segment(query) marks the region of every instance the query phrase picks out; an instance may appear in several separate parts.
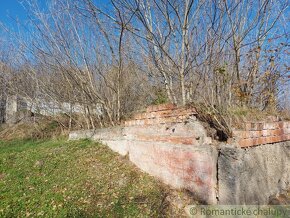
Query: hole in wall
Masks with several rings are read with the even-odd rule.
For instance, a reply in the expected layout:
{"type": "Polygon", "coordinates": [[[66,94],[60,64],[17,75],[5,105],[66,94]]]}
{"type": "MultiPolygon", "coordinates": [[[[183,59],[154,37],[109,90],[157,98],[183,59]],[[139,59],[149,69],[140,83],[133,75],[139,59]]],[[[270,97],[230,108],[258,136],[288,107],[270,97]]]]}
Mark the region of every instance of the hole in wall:
{"type": "Polygon", "coordinates": [[[217,134],[216,132],[219,141],[227,141],[228,139],[228,135],[223,132],[225,131],[217,130],[217,134]]]}

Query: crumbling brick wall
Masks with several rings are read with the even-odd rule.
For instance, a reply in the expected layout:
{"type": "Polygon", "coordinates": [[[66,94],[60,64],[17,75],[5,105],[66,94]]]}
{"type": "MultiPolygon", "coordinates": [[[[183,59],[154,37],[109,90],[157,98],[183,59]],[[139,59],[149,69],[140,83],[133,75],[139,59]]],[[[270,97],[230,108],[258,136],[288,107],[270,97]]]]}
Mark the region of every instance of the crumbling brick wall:
{"type": "Polygon", "coordinates": [[[243,128],[233,132],[234,138],[226,142],[218,142],[209,137],[202,123],[196,119],[197,111],[193,108],[179,108],[171,104],[150,106],[144,112],[136,114],[133,118],[116,127],[86,131],[72,132],[69,139],[90,138],[104,142],[113,150],[122,155],[127,155],[132,162],[142,170],[158,178],[165,183],[177,188],[187,189],[203,202],[214,204],[218,203],[227,204],[266,204],[269,196],[275,194],[289,186],[290,180],[290,156],[289,152],[290,142],[280,143],[289,140],[289,122],[276,121],[253,123],[245,123],[243,128]]]}
{"type": "Polygon", "coordinates": [[[212,145],[212,139],[208,137],[205,129],[195,116],[196,112],[194,108],[178,108],[171,104],[151,106],[145,112],[137,114],[130,120],[125,122],[123,126],[120,126],[92,131],[72,132],[69,139],[76,139],[85,137],[89,137],[107,144],[111,149],[122,155],[128,155],[130,160],[142,170],[158,178],[165,183],[177,188],[181,188],[186,189],[194,193],[197,198],[204,202],[207,202],[212,204],[216,203],[216,173],[217,151],[212,145]]]}
{"type": "Polygon", "coordinates": [[[290,139],[290,121],[281,121],[273,119],[269,121],[257,122],[247,122],[243,124],[243,129],[235,130],[233,130],[233,136],[234,138],[238,143],[240,147],[247,147],[265,144],[277,143],[278,142],[289,141],[290,139]]]}

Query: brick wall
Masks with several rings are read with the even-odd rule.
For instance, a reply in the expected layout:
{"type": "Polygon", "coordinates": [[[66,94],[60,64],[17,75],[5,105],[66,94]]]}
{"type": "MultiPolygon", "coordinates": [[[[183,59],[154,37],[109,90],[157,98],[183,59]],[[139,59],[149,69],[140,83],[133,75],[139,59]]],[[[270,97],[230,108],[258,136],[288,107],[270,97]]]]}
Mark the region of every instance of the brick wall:
{"type": "Polygon", "coordinates": [[[289,155],[290,143],[276,143],[274,147],[271,143],[289,140],[290,123],[272,120],[267,122],[245,123],[243,129],[233,131],[234,137],[232,142],[224,143],[212,142],[211,138],[207,136],[207,132],[204,126],[196,118],[197,114],[195,108],[179,108],[171,104],[160,105],[148,107],[146,111],[136,114],[132,119],[127,121],[122,125],[109,128],[83,131],[71,132],[69,138],[73,140],[83,138],[90,138],[108,145],[114,151],[122,155],[128,155],[129,160],[141,169],[173,187],[189,190],[200,200],[209,204],[215,204],[219,201],[223,204],[267,204],[269,196],[279,192],[290,184],[290,159],[289,155]],[[249,147],[249,149],[244,149],[240,147],[249,147]],[[259,144],[261,146],[250,147],[259,144]]]}
{"type": "Polygon", "coordinates": [[[128,155],[130,161],[144,171],[158,178],[165,183],[177,188],[187,189],[196,195],[201,201],[213,204],[216,203],[216,172],[217,152],[214,146],[211,145],[211,138],[207,137],[206,130],[196,118],[196,111],[192,108],[177,108],[175,105],[169,104],[153,106],[148,107],[146,111],[135,115],[131,120],[125,122],[124,125],[103,129],[98,129],[94,131],[86,131],[72,132],[69,139],[90,138],[105,143],[113,150],[122,155],[128,155]]]}
{"type": "Polygon", "coordinates": [[[195,115],[197,114],[195,108],[190,108],[182,107],[184,108],[179,108],[172,104],[162,104],[164,105],[149,106],[145,112],[141,113],[135,114],[132,119],[124,122],[124,126],[129,129],[128,134],[135,139],[141,141],[168,142],[177,144],[192,145],[211,144],[213,140],[209,137],[207,137],[205,129],[199,123],[195,123],[195,126],[189,125],[183,125],[191,120],[196,121],[195,115]]]}
{"type": "MultiPolygon", "coordinates": [[[[241,147],[248,147],[258,145],[275,143],[290,140],[290,121],[279,121],[273,117],[269,117],[269,121],[261,122],[250,122],[244,123],[243,128],[238,130],[233,130],[233,137],[237,145],[241,147]]],[[[132,131],[139,126],[146,128],[146,126],[152,126],[160,124],[165,124],[182,123],[187,121],[197,115],[196,109],[192,107],[187,107],[179,108],[172,104],[164,104],[160,105],[149,106],[145,112],[135,114],[132,119],[124,122],[124,126],[129,127],[134,127],[132,131]]],[[[145,141],[159,141],[177,143],[190,145],[191,144],[201,144],[197,139],[201,139],[199,137],[193,134],[180,135],[180,133],[175,135],[173,134],[164,134],[157,130],[156,131],[156,135],[151,134],[147,135],[141,132],[139,136],[137,132],[134,136],[138,135],[139,139],[145,141]]],[[[203,139],[210,144],[212,139],[208,137],[203,139]]]]}
{"type": "Polygon", "coordinates": [[[161,105],[157,105],[149,106],[146,111],[142,113],[138,113],[134,115],[133,119],[127,121],[126,120],[124,124],[125,126],[148,125],[160,124],[173,123],[179,123],[183,122],[191,116],[197,114],[195,108],[177,108],[175,105],[171,104],[163,104],[161,105]]]}
{"type": "Polygon", "coordinates": [[[271,121],[259,122],[250,122],[244,123],[243,128],[238,130],[233,130],[233,137],[240,147],[247,147],[265,144],[270,144],[279,142],[288,141],[290,140],[290,121],[275,121],[272,119],[271,121]]]}

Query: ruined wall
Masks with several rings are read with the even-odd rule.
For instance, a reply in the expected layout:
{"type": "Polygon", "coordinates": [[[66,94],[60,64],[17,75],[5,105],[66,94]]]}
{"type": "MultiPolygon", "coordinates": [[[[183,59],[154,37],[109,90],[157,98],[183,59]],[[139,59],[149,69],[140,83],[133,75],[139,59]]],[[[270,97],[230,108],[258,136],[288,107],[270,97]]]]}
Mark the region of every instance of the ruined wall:
{"type": "MultiPolygon", "coordinates": [[[[31,111],[33,113],[40,114],[45,116],[49,116],[56,115],[62,113],[78,113],[82,114],[86,113],[83,105],[77,103],[73,104],[73,105],[67,102],[61,102],[61,103],[53,101],[49,101],[42,99],[34,99],[33,101],[30,99],[16,95],[10,95],[6,97],[0,96],[0,123],[7,123],[12,124],[17,122],[31,115],[31,111]]],[[[98,105],[96,105],[91,107],[91,113],[101,115],[102,113],[101,107],[98,105]]]]}
{"type": "Polygon", "coordinates": [[[6,101],[5,112],[5,122],[8,123],[15,123],[16,121],[16,117],[15,115],[17,111],[17,97],[18,96],[15,95],[7,97],[6,101]]]}
{"type": "Polygon", "coordinates": [[[269,201],[269,197],[278,193],[285,191],[290,188],[290,142],[280,142],[280,143],[260,145],[261,146],[250,147],[247,149],[242,149],[228,145],[226,146],[222,146],[219,152],[218,165],[219,193],[219,204],[235,204],[239,205],[248,204],[254,205],[259,204],[267,204],[269,201]]]}
{"type": "Polygon", "coordinates": [[[241,147],[247,147],[264,144],[275,143],[279,142],[288,141],[290,140],[290,121],[278,121],[280,120],[276,118],[269,118],[269,119],[263,122],[248,122],[243,124],[243,128],[242,128],[238,130],[234,130],[233,133],[234,138],[238,143],[241,147]]]}
{"type": "Polygon", "coordinates": [[[72,132],[69,139],[75,139],[89,137],[95,140],[99,140],[106,144],[113,150],[122,155],[127,155],[132,162],[142,170],[158,178],[165,183],[177,188],[187,189],[193,193],[202,201],[207,202],[212,204],[216,203],[216,173],[217,151],[211,144],[211,138],[207,137],[205,128],[195,118],[196,111],[191,108],[177,108],[173,105],[162,105],[148,108],[146,112],[138,114],[130,121],[127,121],[123,127],[116,127],[91,131],[72,132]]]}
{"type": "MultiPolygon", "coordinates": [[[[257,144],[251,144],[246,149],[241,141],[245,139],[243,134],[237,134],[227,143],[214,142],[207,134],[206,130],[196,117],[196,112],[194,108],[178,108],[170,104],[157,106],[152,106],[142,113],[137,114],[130,120],[120,126],[92,131],[82,131],[70,133],[70,139],[90,138],[104,142],[113,150],[123,155],[128,155],[129,159],[142,170],[160,179],[165,183],[177,188],[183,188],[189,190],[201,201],[211,204],[267,204],[269,196],[277,193],[289,187],[290,178],[289,165],[290,167],[289,143],[283,143],[269,144],[277,141],[267,141],[268,144],[252,147],[257,144]]],[[[261,130],[252,130],[252,125],[250,130],[242,129],[237,131],[263,131],[261,130]]],[[[251,134],[252,137],[258,138],[258,135],[251,134]]],[[[263,124],[263,129],[269,125],[263,124]]],[[[288,124],[284,125],[288,128],[288,124]]]]}

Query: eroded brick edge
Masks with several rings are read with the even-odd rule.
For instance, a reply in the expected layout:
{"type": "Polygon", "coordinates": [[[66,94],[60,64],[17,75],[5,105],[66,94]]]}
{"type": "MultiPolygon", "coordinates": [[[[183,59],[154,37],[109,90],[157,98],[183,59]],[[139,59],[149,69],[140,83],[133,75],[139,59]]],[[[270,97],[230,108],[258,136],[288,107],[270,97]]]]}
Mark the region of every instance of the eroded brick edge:
{"type": "MultiPolygon", "coordinates": [[[[269,117],[267,121],[261,122],[245,122],[242,129],[237,130],[233,130],[233,137],[230,141],[234,140],[241,147],[249,147],[258,145],[276,143],[290,140],[290,121],[279,121],[274,117],[269,117]]],[[[178,107],[173,104],[162,104],[160,105],[153,105],[148,107],[145,112],[135,114],[132,119],[124,122],[124,126],[143,126],[160,124],[179,123],[185,122],[187,120],[192,116],[197,115],[197,110],[193,107],[178,107]]],[[[184,145],[185,144],[193,143],[187,139],[180,139],[181,141],[185,141],[184,145]]],[[[170,141],[170,137],[168,140],[170,141]]]]}
{"type": "Polygon", "coordinates": [[[240,147],[247,147],[265,144],[277,143],[278,142],[289,141],[290,139],[290,121],[272,121],[268,122],[266,121],[264,122],[256,122],[246,123],[244,124],[244,128],[239,130],[233,130],[233,137],[238,143],[240,147]]]}

